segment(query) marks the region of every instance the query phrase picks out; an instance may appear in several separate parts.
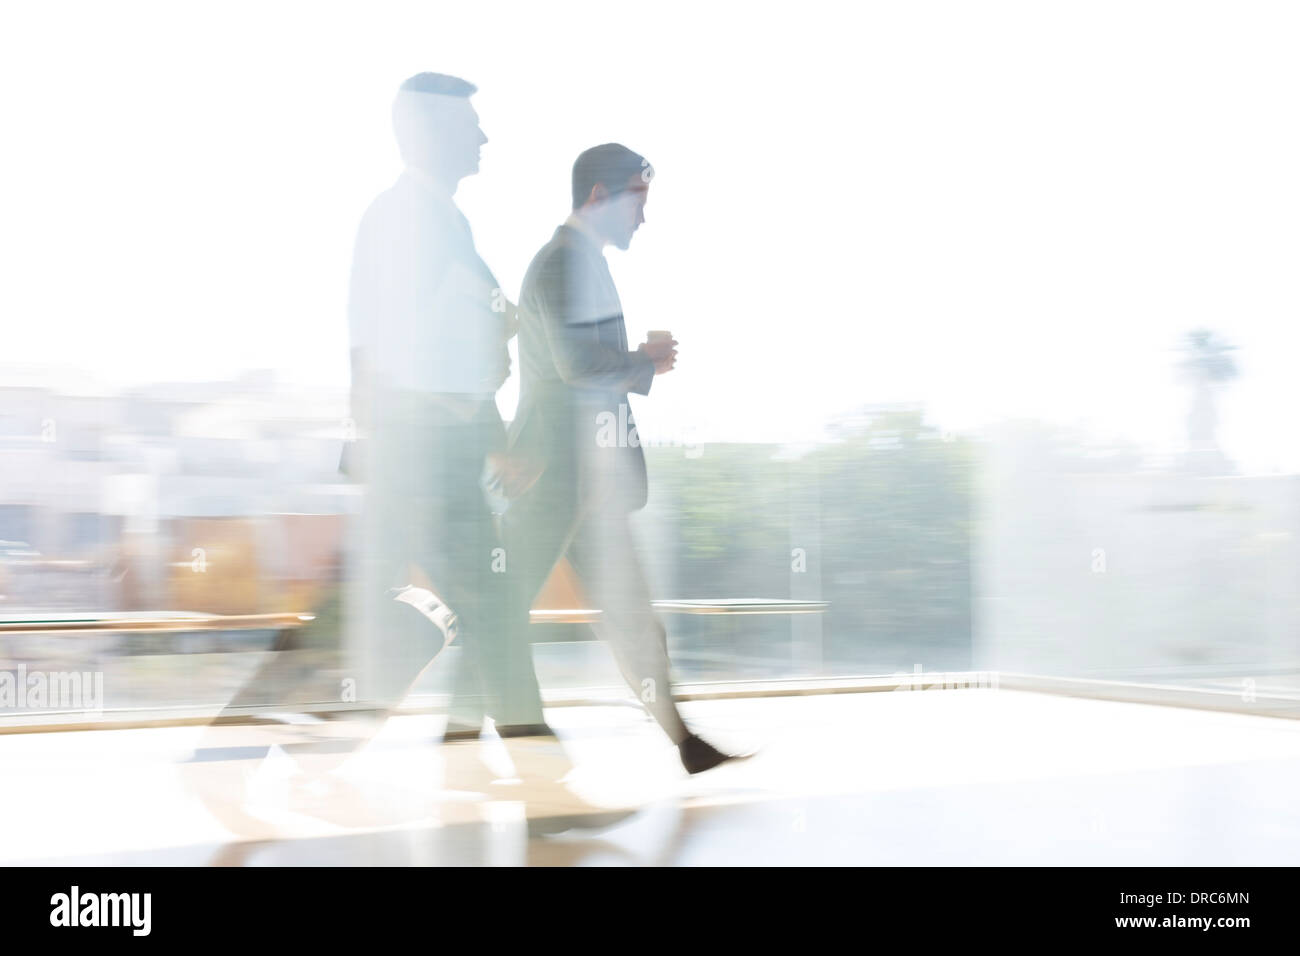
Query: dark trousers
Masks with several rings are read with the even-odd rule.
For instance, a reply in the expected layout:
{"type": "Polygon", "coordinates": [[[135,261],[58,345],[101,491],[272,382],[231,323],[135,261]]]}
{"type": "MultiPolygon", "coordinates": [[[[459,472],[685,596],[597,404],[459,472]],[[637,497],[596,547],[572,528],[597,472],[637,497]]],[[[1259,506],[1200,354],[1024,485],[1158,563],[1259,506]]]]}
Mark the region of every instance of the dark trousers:
{"type": "Polygon", "coordinates": [[[628,685],[676,745],[689,734],[671,695],[670,667],[664,627],[652,609],[649,589],[637,553],[627,510],[619,505],[617,490],[604,481],[594,480],[589,468],[579,475],[576,460],[552,461],[534,487],[507,507],[502,527],[513,597],[515,622],[525,637],[510,649],[510,671],[518,676],[531,662],[527,613],[559,559],[567,556],[591,605],[601,610],[600,621],[592,626],[599,637],[607,642],[628,685]]]}

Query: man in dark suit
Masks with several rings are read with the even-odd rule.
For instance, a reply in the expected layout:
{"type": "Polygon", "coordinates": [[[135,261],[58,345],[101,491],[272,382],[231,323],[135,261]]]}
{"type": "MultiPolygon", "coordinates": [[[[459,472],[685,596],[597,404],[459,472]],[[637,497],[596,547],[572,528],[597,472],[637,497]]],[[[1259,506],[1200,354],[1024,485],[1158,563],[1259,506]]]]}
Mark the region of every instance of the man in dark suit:
{"type": "Polygon", "coordinates": [[[573,167],[573,213],[531,262],[522,287],[519,306],[520,402],[510,429],[510,451],[515,460],[535,462],[541,476],[505,510],[504,534],[512,581],[522,607],[530,606],[562,555],[568,558],[592,606],[602,612],[595,629],[610,645],[625,679],[679,750],[683,766],[693,774],[731,759],[689,731],[672,699],[665,629],[655,615],[630,528],[630,515],[647,503],[646,464],[628,405],[628,393],[648,394],[655,377],[673,370],[677,342],[662,335],[629,350],[621,304],[602,251],[609,244],[625,250],[640,225],[653,172],[647,161],[622,145],[606,144],[582,152],[573,167]]]}

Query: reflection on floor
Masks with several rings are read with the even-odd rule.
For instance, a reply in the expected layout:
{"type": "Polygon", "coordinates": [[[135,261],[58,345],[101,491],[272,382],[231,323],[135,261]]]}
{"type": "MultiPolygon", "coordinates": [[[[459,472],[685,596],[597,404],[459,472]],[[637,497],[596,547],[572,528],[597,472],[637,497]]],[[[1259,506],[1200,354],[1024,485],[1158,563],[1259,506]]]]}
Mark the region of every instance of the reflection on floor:
{"type": "MultiPolygon", "coordinates": [[[[293,741],[338,732],[315,725],[273,730],[282,746],[270,747],[265,727],[181,728],[0,735],[0,757],[8,781],[0,798],[5,863],[216,865],[727,865],[804,864],[1293,865],[1300,856],[1300,721],[1059,697],[1002,690],[974,689],[691,702],[684,709],[695,728],[720,744],[761,751],[748,761],[688,778],[662,735],[639,712],[617,707],[555,708],[548,713],[577,763],[572,788],[593,803],[637,810],[613,826],[530,837],[521,795],[506,782],[477,791],[444,789],[447,755],[431,743],[440,725],[434,717],[394,717],[367,746],[327,773],[314,775],[293,741]]],[[[500,740],[485,742],[482,760],[500,771],[509,769],[500,740]]]]}

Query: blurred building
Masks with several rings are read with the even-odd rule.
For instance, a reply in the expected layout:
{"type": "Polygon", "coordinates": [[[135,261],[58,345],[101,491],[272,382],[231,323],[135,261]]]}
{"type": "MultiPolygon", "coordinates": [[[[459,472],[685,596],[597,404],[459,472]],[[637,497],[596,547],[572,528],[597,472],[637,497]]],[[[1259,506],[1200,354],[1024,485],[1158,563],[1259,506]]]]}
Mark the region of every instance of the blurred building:
{"type": "Polygon", "coordinates": [[[285,386],[263,371],[223,382],[165,383],[110,394],[86,381],[57,386],[0,385],[0,561],[0,607],[7,611],[74,607],[86,610],[178,609],[234,613],[293,609],[322,577],[335,573],[347,514],[354,510],[358,490],[336,471],[346,427],[346,391],[285,386]]]}

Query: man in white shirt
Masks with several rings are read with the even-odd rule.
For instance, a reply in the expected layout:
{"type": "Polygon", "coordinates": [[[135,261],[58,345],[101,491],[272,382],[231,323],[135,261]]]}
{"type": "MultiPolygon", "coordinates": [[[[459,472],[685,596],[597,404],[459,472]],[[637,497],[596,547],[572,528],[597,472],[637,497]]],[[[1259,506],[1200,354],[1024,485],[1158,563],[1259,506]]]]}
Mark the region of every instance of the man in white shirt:
{"type": "Polygon", "coordinates": [[[385,709],[398,703],[425,665],[455,636],[462,648],[449,734],[476,735],[484,714],[493,716],[503,737],[547,732],[533,668],[509,652],[518,630],[508,618],[505,578],[494,566],[502,557],[494,520],[481,485],[485,464],[501,460],[505,437],[494,396],[509,374],[508,339],[513,333],[513,310],[475,249],[472,232],[452,198],[460,180],[478,171],[480,147],[487,142],[469,98],[476,88],[462,79],[427,72],[408,79],[399,90],[393,108],[394,129],[406,168],[395,184],[372,203],[359,226],[352,271],[349,305],[354,380],[354,411],[364,443],[360,474],[366,483],[363,529],[363,620],[374,666],[371,685],[358,688],[359,696],[385,709]],[[422,583],[437,599],[393,600],[414,593],[389,590],[422,583]]]}

